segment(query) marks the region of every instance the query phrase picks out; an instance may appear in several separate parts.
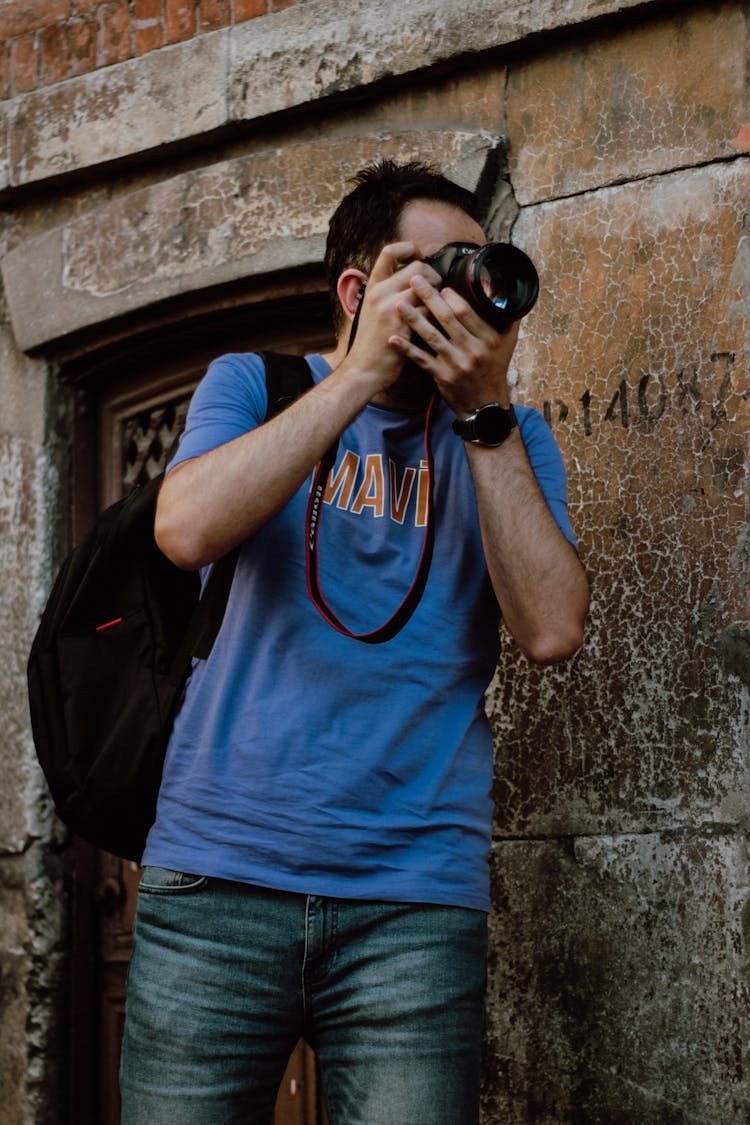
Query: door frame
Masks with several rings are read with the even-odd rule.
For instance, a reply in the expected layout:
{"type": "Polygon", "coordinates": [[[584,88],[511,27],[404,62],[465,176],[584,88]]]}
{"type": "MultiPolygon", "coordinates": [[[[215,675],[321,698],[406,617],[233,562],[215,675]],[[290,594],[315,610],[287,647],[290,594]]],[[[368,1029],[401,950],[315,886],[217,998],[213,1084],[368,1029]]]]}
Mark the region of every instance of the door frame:
{"type": "MultiPolygon", "coordinates": [[[[195,386],[210,361],[219,355],[265,348],[296,353],[332,348],[334,341],[326,292],[316,277],[306,291],[290,293],[288,280],[268,287],[263,300],[193,311],[182,320],[173,316],[129,335],[119,332],[98,347],[88,344],[85,351],[69,353],[61,364],[61,379],[72,393],[73,421],[70,455],[71,477],[69,517],[72,543],[78,542],[92,525],[97,512],[119,497],[121,489],[118,431],[121,421],[140,406],[156,406],[184,387],[195,386]]],[[[102,1079],[99,1057],[102,1050],[100,999],[104,986],[99,948],[102,884],[107,859],[91,845],[74,838],[67,853],[67,876],[70,917],[70,964],[67,1004],[70,1027],[67,1104],[70,1123],[85,1121],[100,1125],[100,1106],[112,1098],[102,1079]]]]}

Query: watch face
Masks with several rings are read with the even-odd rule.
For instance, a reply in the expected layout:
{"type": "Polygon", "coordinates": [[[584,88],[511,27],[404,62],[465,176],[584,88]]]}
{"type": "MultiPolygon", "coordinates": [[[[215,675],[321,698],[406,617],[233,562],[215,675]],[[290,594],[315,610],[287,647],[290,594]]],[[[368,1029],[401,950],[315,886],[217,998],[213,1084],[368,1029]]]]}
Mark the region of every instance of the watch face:
{"type": "Polygon", "coordinates": [[[499,445],[509,436],[516,423],[512,410],[505,410],[497,404],[490,404],[480,408],[474,417],[473,426],[476,441],[482,444],[491,445],[499,445]]]}

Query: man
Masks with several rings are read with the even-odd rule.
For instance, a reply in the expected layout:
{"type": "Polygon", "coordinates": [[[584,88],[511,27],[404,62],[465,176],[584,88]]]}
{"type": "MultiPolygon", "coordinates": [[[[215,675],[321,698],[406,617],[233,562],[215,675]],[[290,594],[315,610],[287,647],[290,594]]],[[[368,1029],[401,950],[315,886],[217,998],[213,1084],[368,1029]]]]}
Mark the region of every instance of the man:
{"type": "Polygon", "coordinates": [[[193,399],[185,437],[161,492],[155,534],[163,551],[185,569],[202,567],[243,544],[225,620],[209,660],[196,665],[170,742],[155,825],[147,843],[130,977],[122,1073],[124,1125],[266,1123],[290,1051],[301,1034],[315,1046],[330,1125],[467,1125],[478,1120],[480,1051],[484,1001],[492,744],[482,697],[497,661],[499,614],[525,655],[541,664],[567,658],[580,646],[589,593],[565,512],[565,478],[555,443],[537,412],[519,406],[513,427],[506,379],[518,326],[500,335],[448,287],[424,259],[450,241],[485,243],[474,196],[422,166],[383,163],[361,172],[331,221],[326,259],[337,300],[337,347],[329,355],[308,357],[315,386],[266,424],[263,367],[257,356],[228,356],[213,363],[193,399]],[[452,427],[489,403],[500,404],[510,432],[498,445],[464,441],[452,427]],[[338,449],[318,508],[309,503],[315,470],[332,445],[338,449]]]}

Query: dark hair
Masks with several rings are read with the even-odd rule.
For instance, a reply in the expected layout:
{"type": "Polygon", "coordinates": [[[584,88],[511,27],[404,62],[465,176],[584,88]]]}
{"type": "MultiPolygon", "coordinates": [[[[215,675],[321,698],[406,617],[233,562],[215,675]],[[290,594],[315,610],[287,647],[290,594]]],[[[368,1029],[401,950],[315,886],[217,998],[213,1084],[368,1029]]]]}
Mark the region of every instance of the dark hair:
{"type": "Polygon", "coordinates": [[[348,181],[357,185],[341,201],[330,221],[324,261],[331,293],[335,329],[339,333],[345,320],[336,292],[337,280],[345,269],[355,267],[369,273],[381,249],[390,242],[397,240],[402,213],[408,204],[416,200],[438,201],[460,209],[476,221],[480,222],[479,203],[474,193],[449,180],[430,165],[418,162],[398,163],[384,158],[362,169],[348,181]]]}

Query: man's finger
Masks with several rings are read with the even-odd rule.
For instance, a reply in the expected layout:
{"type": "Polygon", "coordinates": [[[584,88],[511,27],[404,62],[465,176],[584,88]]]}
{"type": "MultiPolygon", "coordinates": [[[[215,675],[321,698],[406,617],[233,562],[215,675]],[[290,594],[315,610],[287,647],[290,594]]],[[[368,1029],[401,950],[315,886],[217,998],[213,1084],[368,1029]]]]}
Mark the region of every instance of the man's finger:
{"type": "Polygon", "coordinates": [[[404,274],[404,285],[408,284],[410,278],[416,275],[421,275],[434,284],[439,284],[440,276],[432,267],[423,261],[416,245],[412,242],[400,242],[387,245],[380,253],[371,273],[370,280],[375,282],[384,280],[403,270],[404,274]]]}
{"type": "Polygon", "coordinates": [[[384,280],[393,275],[404,263],[409,261],[418,255],[417,248],[413,242],[399,242],[386,245],[380,253],[371,272],[370,281],[375,282],[384,280]]]}

